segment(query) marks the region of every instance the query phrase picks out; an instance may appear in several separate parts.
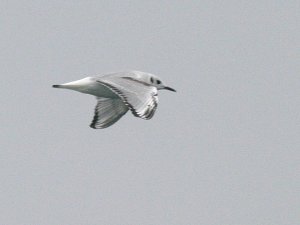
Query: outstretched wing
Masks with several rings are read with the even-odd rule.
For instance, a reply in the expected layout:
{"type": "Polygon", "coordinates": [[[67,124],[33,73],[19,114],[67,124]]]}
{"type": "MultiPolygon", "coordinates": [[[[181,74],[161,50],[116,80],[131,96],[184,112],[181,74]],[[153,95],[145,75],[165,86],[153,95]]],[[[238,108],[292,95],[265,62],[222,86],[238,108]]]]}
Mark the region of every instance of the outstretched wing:
{"type": "Polygon", "coordinates": [[[124,103],[132,112],[136,116],[143,119],[151,119],[154,114],[158,104],[157,89],[154,87],[144,82],[135,79],[131,77],[117,77],[111,76],[109,77],[102,77],[97,79],[97,83],[98,82],[110,89],[120,97],[124,103]]]}
{"type": "Polygon", "coordinates": [[[97,104],[95,108],[95,112],[93,120],[89,126],[95,129],[100,129],[105,128],[110,126],[116,122],[128,111],[128,107],[124,104],[122,100],[117,98],[115,99],[97,97],[97,104]]]}

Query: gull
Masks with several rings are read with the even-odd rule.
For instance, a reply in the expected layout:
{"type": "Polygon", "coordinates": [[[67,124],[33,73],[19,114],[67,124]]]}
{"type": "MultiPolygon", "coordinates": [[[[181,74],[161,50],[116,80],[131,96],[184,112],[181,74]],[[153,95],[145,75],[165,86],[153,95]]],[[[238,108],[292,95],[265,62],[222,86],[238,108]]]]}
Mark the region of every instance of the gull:
{"type": "Polygon", "coordinates": [[[147,120],[152,118],[158,105],[158,90],[168,90],[176,92],[173,88],[164,85],[160,78],[155,75],[149,73],[137,71],[131,71],[127,72],[119,72],[97,77],[88,77],[78,80],[58,85],[53,85],[52,87],[57,88],[68,89],[96,96],[97,102],[94,112],[94,117],[89,127],[96,129],[102,129],[111,126],[130,110],[134,116],[147,120]]]}

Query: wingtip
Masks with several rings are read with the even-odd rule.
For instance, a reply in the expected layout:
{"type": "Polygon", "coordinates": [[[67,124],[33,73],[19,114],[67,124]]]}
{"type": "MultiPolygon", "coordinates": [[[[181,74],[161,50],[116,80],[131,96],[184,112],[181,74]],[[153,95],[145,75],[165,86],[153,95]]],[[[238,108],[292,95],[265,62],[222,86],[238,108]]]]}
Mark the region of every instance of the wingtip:
{"type": "Polygon", "coordinates": [[[90,124],[89,127],[93,129],[97,129],[96,128],[94,124],[90,124]]]}
{"type": "Polygon", "coordinates": [[[59,88],[61,86],[59,85],[52,85],[53,88],[59,88]]]}

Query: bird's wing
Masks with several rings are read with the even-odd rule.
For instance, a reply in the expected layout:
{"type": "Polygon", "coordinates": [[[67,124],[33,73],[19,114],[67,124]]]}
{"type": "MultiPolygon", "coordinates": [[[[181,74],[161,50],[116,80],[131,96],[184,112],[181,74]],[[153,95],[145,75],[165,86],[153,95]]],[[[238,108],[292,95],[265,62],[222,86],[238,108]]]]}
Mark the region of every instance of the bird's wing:
{"type": "Polygon", "coordinates": [[[97,97],[97,104],[95,108],[95,112],[93,120],[89,126],[95,129],[100,129],[105,128],[110,126],[116,122],[128,111],[128,107],[124,104],[122,100],[117,98],[113,99],[100,97],[97,97]]]}
{"type": "Polygon", "coordinates": [[[151,119],[153,116],[158,104],[157,89],[154,87],[144,82],[135,79],[131,77],[123,77],[109,76],[107,77],[101,77],[97,79],[97,83],[98,82],[112,90],[115,93],[121,98],[125,105],[127,105],[134,115],[140,118],[145,119],[151,119]]]}

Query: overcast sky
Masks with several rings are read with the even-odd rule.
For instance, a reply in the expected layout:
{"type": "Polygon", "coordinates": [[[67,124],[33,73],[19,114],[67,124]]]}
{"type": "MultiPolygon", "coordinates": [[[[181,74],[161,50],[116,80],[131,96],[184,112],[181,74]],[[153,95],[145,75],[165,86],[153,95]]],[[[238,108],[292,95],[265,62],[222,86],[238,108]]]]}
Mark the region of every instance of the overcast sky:
{"type": "Polygon", "coordinates": [[[37,224],[46,225],[122,225],[221,225],[297,225],[300,220],[300,60],[300,8],[299,1],[141,1],[1,1],[0,21],[1,114],[0,187],[0,224],[11,225],[37,224]],[[95,75],[124,70],[140,70],[158,75],[167,85],[175,88],[178,92],[159,91],[159,107],[153,119],[146,121],[135,117],[129,112],[117,123],[103,131],[89,128],[96,102],[95,97],[68,90],[52,89],[52,84],[63,83],[95,75]]]}

